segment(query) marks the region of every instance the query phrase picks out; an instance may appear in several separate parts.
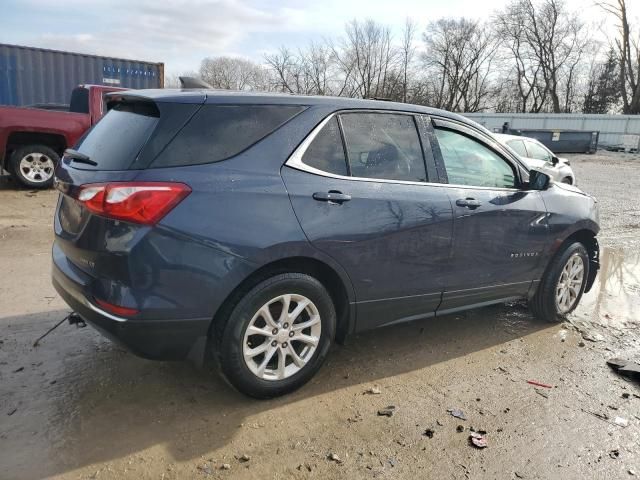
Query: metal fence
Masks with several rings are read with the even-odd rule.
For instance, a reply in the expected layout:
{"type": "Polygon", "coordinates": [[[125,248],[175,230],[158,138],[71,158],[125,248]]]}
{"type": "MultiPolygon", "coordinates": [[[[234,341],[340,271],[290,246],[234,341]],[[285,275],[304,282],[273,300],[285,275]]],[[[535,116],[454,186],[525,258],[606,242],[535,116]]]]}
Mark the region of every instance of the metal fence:
{"type": "Polygon", "coordinates": [[[640,115],[577,114],[557,114],[543,113],[539,114],[527,113],[507,113],[503,114],[491,113],[466,113],[465,115],[490,130],[499,129],[505,122],[509,122],[509,127],[513,129],[544,129],[600,131],[599,144],[603,146],[617,146],[629,148],[640,148],[640,115]]]}

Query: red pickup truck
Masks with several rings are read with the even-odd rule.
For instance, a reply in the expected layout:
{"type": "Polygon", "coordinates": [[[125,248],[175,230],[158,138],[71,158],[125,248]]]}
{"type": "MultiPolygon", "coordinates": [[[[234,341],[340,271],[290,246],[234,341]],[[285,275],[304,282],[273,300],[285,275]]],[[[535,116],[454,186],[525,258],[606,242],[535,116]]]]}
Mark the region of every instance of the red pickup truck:
{"type": "Polygon", "coordinates": [[[68,112],[57,109],[18,107],[0,107],[0,173],[5,169],[19,182],[26,186],[34,188],[48,188],[53,182],[54,170],[65,149],[73,146],[81,136],[107,112],[103,94],[124,89],[97,85],[81,85],[73,89],[68,112]]]}

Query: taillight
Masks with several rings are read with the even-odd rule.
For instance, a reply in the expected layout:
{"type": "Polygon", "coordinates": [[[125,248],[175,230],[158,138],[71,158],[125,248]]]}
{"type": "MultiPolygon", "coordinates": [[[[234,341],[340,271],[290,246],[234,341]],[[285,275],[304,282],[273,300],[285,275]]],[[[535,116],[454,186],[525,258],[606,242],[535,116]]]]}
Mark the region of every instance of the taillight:
{"type": "Polygon", "coordinates": [[[128,317],[136,315],[139,311],[136,309],[113,304],[96,298],[95,301],[99,307],[110,313],[120,316],[128,317]]]}
{"type": "Polygon", "coordinates": [[[114,219],[130,222],[150,225],[155,224],[191,192],[191,188],[182,183],[162,182],[124,182],[120,183],[92,184],[82,185],[73,196],[89,210],[98,215],[114,219]]]}

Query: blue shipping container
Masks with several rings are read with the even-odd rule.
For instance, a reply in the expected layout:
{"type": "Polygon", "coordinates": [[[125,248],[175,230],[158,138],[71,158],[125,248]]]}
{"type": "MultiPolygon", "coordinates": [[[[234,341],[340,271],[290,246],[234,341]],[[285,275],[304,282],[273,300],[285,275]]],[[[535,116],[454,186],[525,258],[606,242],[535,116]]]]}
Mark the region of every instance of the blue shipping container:
{"type": "Polygon", "coordinates": [[[29,47],[0,44],[0,105],[11,105],[20,106],[38,104],[68,104],[72,89],[80,84],[96,84],[138,89],[149,88],[162,88],[164,84],[164,64],[114,58],[29,47]]]}

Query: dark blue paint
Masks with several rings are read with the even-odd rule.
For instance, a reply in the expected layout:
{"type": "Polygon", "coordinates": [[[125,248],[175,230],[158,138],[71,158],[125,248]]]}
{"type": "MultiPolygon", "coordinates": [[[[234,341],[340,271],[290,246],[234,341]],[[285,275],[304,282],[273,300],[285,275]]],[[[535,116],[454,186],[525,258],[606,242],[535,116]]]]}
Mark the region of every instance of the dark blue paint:
{"type": "Polygon", "coordinates": [[[201,350],[211,332],[211,322],[227,298],[257,270],[284,259],[314,259],[335,272],[348,296],[348,332],[429,316],[527,295],[563,240],[580,229],[598,233],[595,200],[570,187],[555,185],[545,192],[465,188],[446,185],[440,177],[439,149],[424,116],[419,118],[421,134],[428,139],[427,170],[434,183],[421,185],[330,178],[296,170],[282,165],[313,128],[329,114],[340,109],[362,108],[410,111],[461,122],[480,136],[488,135],[484,129],[453,114],[414,106],[348,99],[228,94],[216,92],[135,92],[161,102],[205,101],[227,103],[280,103],[309,105],[308,109],[274,133],[236,157],[217,163],[182,167],[119,171],[84,170],[81,165],[62,162],[56,174],[63,191],[88,183],[116,181],[178,181],[189,185],[193,192],[154,227],[134,225],[91,215],[63,194],[56,212],[53,283],[69,305],[111,338],[123,342],[138,354],[152,358],[184,358],[201,350]],[[134,319],[118,323],[88,308],[95,297],[142,312],[134,319]],[[352,197],[339,205],[313,199],[313,193],[334,190],[352,197]],[[476,198],[482,205],[473,209],[456,205],[460,198],[476,198]]]}

